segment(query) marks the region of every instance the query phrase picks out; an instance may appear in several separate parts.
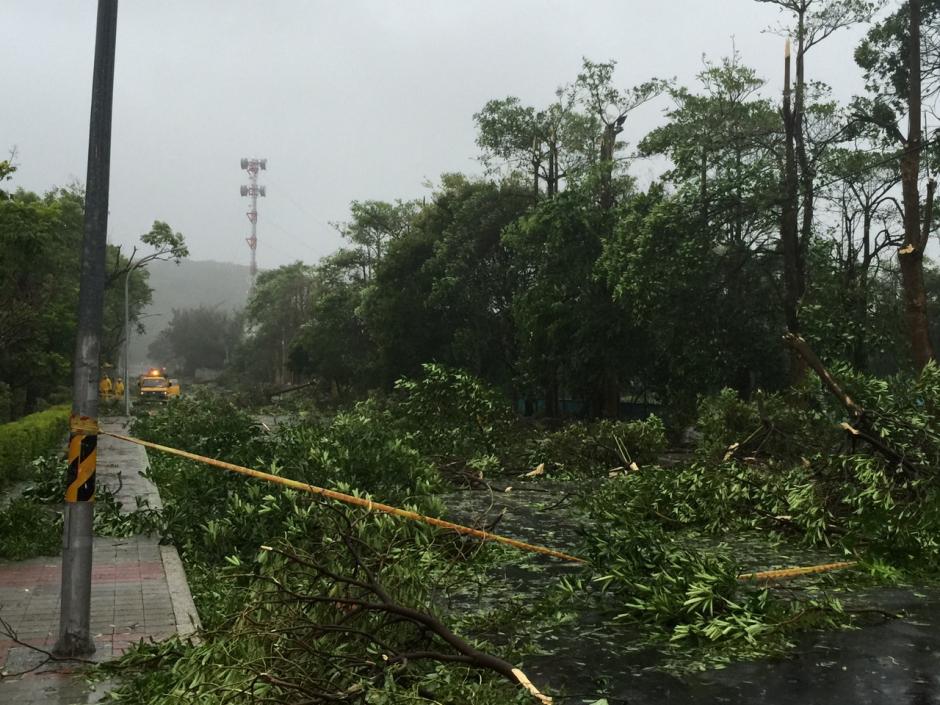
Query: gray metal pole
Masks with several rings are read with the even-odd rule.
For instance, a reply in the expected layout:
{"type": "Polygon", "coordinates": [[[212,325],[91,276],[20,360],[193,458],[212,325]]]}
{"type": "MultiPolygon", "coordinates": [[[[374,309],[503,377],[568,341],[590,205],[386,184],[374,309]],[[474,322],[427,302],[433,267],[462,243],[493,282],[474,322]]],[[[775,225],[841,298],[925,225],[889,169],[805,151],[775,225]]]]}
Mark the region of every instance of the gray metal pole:
{"type": "Polygon", "coordinates": [[[54,652],[61,656],[89,655],[96,649],[90,630],[90,615],[95,473],[97,436],[99,357],[103,315],[108,215],[112,105],[118,0],[99,0],[98,7],[90,122],[83,237],[76,343],[73,367],[73,403],[70,424],[68,486],[66,492],[63,541],[60,629],[54,652]]]}
{"type": "Polygon", "coordinates": [[[128,304],[129,291],[128,287],[130,276],[134,268],[130,268],[126,274],[124,286],[124,368],[123,372],[124,388],[124,396],[125,416],[129,416],[130,412],[129,399],[129,378],[128,373],[129,351],[129,302],[128,304]]]}

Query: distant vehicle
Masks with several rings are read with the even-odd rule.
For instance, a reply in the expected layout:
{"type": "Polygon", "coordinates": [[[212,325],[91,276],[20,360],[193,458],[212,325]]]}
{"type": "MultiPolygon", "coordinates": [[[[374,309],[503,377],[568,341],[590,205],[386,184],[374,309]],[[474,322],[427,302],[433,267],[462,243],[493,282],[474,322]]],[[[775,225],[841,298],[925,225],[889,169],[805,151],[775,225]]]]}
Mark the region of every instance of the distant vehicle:
{"type": "Polygon", "coordinates": [[[138,378],[138,394],[141,401],[165,401],[171,398],[178,398],[180,394],[180,386],[178,380],[171,380],[166,377],[165,370],[154,368],[138,378]]]}

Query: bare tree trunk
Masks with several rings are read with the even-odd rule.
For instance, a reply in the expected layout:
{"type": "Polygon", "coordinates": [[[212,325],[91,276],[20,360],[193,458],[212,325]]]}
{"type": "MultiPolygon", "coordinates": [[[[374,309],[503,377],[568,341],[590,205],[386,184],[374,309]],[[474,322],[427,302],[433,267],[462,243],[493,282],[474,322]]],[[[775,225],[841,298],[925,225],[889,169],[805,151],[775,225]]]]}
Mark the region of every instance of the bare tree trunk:
{"type": "Polygon", "coordinates": [[[919,188],[920,152],[922,145],[921,113],[922,107],[921,84],[921,0],[909,0],[910,43],[908,58],[909,79],[908,112],[909,126],[905,149],[900,165],[903,200],[905,244],[898,252],[905,308],[905,316],[911,347],[911,356],[916,369],[920,370],[934,357],[929,335],[923,267],[924,254],[930,229],[935,188],[935,180],[929,180],[922,225],[919,188]]]}
{"type": "Polygon", "coordinates": [[[799,293],[800,299],[805,294],[806,280],[806,259],[812,232],[814,213],[814,170],[807,153],[805,133],[805,43],[804,39],[805,27],[805,18],[801,12],[798,22],[798,44],[797,48],[795,94],[793,119],[794,123],[793,135],[796,148],[796,154],[799,170],[799,183],[801,191],[801,221],[799,247],[797,262],[799,281],[799,293]]]}
{"type": "Polygon", "coordinates": [[[617,126],[613,123],[605,125],[601,140],[600,156],[601,182],[600,205],[603,210],[608,211],[613,207],[614,201],[612,181],[613,177],[613,158],[617,132],[617,126]]]}
{"type": "MultiPolygon", "coordinates": [[[[615,204],[613,185],[614,153],[617,135],[622,131],[623,115],[616,122],[605,125],[601,142],[601,184],[600,205],[606,219],[605,230],[612,235],[614,224],[611,212],[615,204]]],[[[620,385],[612,361],[606,360],[600,387],[592,404],[591,415],[616,418],[619,414],[620,385]]]]}
{"type": "Polygon", "coordinates": [[[537,203],[539,198],[539,173],[540,163],[536,156],[533,153],[532,167],[533,183],[532,181],[533,193],[533,201],[537,203]]]}
{"type": "Polygon", "coordinates": [[[854,315],[857,321],[853,349],[853,364],[859,371],[866,371],[869,365],[868,344],[866,329],[868,316],[868,272],[866,267],[856,274],[852,295],[854,307],[854,315]]]}
{"type": "Polygon", "coordinates": [[[703,222],[707,223],[708,217],[707,209],[708,195],[708,154],[707,149],[703,147],[700,159],[700,196],[703,222]]]}
{"type": "MultiPolygon", "coordinates": [[[[785,58],[784,91],[782,108],[785,132],[785,157],[783,185],[784,189],[780,225],[780,234],[784,266],[784,311],[787,330],[792,335],[799,335],[800,329],[798,312],[804,286],[798,218],[799,191],[796,154],[796,132],[800,121],[794,111],[791,102],[790,67],[790,47],[788,41],[785,58]]],[[[797,383],[802,379],[806,370],[806,364],[802,357],[791,350],[790,359],[790,382],[797,383]]]]}
{"type": "Polygon", "coordinates": [[[549,145],[549,176],[548,191],[549,197],[554,197],[558,192],[559,171],[558,166],[558,147],[553,135],[553,140],[549,145]]]}

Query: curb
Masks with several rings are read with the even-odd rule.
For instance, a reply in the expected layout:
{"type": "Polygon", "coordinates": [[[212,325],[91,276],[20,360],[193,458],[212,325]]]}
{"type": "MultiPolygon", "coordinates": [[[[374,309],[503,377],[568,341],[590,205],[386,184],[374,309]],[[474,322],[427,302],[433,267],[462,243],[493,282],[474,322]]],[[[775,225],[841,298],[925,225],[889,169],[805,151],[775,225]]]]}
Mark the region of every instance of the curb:
{"type": "Polygon", "coordinates": [[[161,545],[160,550],[176,624],[177,633],[181,637],[191,636],[201,628],[201,622],[193,600],[183,566],[176,547],[171,545],[161,545]]]}

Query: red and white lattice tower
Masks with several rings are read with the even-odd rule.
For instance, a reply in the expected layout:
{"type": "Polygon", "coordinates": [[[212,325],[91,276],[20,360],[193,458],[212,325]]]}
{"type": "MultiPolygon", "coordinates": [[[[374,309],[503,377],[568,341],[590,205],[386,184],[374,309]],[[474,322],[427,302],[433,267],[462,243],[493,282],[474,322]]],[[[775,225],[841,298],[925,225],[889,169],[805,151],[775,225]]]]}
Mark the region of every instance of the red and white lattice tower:
{"type": "Polygon", "coordinates": [[[249,177],[249,185],[241,185],[241,195],[251,197],[251,206],[247,216],[251,224],[251,234],[246,240],[251,252],[250,268],[251,284],[253,288],[257,270],[256,258],[257,240],[257,222],[258,218],[257,205],[258,196],[266,197],[266,186],[259,186],[257,182],[259,170],[266,170],[266,159],[248,158],[241,158],[241,170],[247,170],[249,177]]]}

